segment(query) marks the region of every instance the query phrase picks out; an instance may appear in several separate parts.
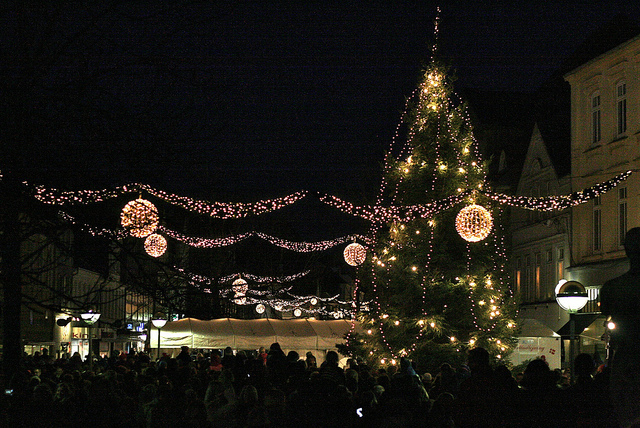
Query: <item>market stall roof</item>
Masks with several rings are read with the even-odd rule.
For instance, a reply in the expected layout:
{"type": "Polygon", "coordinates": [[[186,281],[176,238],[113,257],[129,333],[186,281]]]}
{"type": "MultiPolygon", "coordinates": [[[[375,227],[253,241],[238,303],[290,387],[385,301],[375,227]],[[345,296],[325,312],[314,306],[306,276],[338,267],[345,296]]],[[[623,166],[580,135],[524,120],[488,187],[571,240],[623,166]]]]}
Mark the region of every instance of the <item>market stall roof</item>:
{"type": "MultiPolygon", "coordinates": [[[[360,325],[349,320],[334,320],[326,321],[322,320],[300,319],[283,320],[271,319],[255,319],[247,320],[228,318],[209,320],[205,321],[192,318],[186,318],[177,321],[169,322],[161,329],[161,348],[179,348],[184,345],[196,349],[220,349],[228,347],[235,349],[256,349],[263,345],[267,350],[272,343],[278,342],[282,349],[289,349],[322,350],[335,349],[337,343],[343,343],[345,334],[353,327],[356,332],[361,332],[360,325]]],[[[158,335],[151,333],[151,346],[155,349],[158,345],[158,335]]]]}

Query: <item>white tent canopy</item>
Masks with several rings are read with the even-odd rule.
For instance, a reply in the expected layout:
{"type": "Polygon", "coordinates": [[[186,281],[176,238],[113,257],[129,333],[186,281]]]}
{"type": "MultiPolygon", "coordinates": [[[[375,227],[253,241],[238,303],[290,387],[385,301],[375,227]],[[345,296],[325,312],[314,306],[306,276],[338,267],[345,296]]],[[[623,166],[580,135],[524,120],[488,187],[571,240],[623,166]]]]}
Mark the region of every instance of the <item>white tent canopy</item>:
{"type": "MultiPolygon", "coordinates": [[[[303,355],[307,351],[321,351],[336,350],[336,343],[344,343],[344,336],[352,327],[352,320],[326,320],[292,319],[288,320],[266,319],[255,319],[247,320],[228,318],[217,319],[205,321],[192,318],[187,318],[167,323],[160,331],[160,349],[175,349],[185,345],[193,349],[221,349],[229,347],[235,350],[253,350],[263,346],[268,350],[271,343],[278,342],[284,351],[294,350],[303,355]]],[[[158,349],[158,334],[152,330],[151,337],[151,348],[158,349]]],[[[355,322],[355,331],[360,332],[359,324],[355,322]]]]}
{"type": "Polygon", "coordinates": [[[551,369],[561,368],[561,337],[551,329],[536,319],[521,319],[522,327],[518,339],[518,344],[514,351],[510,356],[510,360],[512,364],[517,365],[522,364],[529,360],[543,357],[551,369]]]}

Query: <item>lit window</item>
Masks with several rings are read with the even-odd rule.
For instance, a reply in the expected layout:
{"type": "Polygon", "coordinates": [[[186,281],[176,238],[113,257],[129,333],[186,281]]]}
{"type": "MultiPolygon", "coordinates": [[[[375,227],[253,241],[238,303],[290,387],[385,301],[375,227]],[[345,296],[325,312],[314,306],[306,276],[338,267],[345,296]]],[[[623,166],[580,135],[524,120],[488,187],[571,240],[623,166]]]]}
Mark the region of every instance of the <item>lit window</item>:
{"type": "Polygon", "coordinates": [[[541,298],[541,254],[536,252],[535,257],[535,299],[538,300],[541,298]]]}
{"type": "Polygon", "coordinates": [[[592,237],[593,251],[601,251],[602,247],[601,236],[601,202],[600,197],[596,197],[593,201],[593,226],[592,237]]]}

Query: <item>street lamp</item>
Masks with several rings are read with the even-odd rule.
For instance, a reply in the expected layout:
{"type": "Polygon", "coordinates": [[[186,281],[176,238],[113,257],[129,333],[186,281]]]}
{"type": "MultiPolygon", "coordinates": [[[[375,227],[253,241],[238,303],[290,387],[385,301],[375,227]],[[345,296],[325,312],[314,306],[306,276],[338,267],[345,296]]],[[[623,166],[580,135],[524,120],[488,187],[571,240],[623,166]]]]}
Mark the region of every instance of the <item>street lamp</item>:
{"type": "Polygon", "coordinates": [[[580,283],[576,281],[571,281],[561,280],[556,287],[555,291],[556,295],[556,300],[559,306],[569,313],[570,337],[570,358],[571,378],[573,383],[575,370],[574,369],[575,347],[574,343],[575,339],[575,314],[583,308],[589,300],[587,292],[584,286],[580,283]]]}
{"type": "Polygon", "coordinates": [[[164,314],[156,314],[156,316],[150,321],[153,325],[158,331],[157,357],[158,361],[160,359],[161,339],[161,334],[160,330],[166,325],[167,321],[163,315],[164,314]]]}
{"type": "Polygon", "coordinates": [[[88,327],[89,349],[89,371],[92,371],[93,367],[93,349],[91,333],[91,328],[100,318],[101,314],[92,310],[90,310],[80,314],[81,318],[85,323],[88,327]]]}

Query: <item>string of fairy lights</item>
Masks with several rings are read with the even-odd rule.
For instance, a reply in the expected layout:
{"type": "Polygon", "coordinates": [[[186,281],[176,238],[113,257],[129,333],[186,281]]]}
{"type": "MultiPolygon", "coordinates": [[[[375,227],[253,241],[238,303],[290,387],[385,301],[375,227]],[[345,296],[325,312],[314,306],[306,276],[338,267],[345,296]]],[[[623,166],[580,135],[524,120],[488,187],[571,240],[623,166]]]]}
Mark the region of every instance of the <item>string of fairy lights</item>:
{"type": "Polygon", "coordinates": [[[368,243],[369,239],[366,236],[358,234],[342,236],[334,239],[314,242],[292,241],[280,238],[260,232],[254,231],[244,233],[227,237],[219,238],[190,237],[173,230],[167,228],[163,226],[159,226],[157,230],[170,237],[187,245],[197,248],[218,248],[233,245],[252,237],[257,237],[271,244],[291,251],[303,253],[312,252],[324,251],[339,245],[357,240],[368,243]]]}

